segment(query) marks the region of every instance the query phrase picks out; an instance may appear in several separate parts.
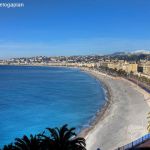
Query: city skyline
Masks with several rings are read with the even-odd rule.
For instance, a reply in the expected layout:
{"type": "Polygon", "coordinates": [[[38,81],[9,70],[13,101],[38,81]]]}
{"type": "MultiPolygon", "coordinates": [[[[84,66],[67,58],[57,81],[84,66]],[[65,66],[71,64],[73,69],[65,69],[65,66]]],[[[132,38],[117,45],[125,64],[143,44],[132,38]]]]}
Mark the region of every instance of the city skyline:
{"type": "MultiPolygon", "coordinates": [[[[1,51],[0,59],[4,58],[36,56],[43,55],[47,56],[74,55],[101,55],[108,54],[119,51],[126,51],[128,52],[143,49],[150,51],[150,39],[149,28],[150,22],[148,19],[150,15],[149,7],[150,3],[148,0],[134,0],[130,1],[128,0],[124,1],[114,0],[86,0],[78,0],[74,1],[64,0],[63,1],[57,0],[45,0],[44,4],[41,0],[29,2],[24,0],[18,0],[18,2],[24,2],[24,8],[0,8],[1,25],[0,23],[1,30],[0,37],[0,53],[1,51]]],[[[10,2],[15,2],[14,0],[10,2]]]]}

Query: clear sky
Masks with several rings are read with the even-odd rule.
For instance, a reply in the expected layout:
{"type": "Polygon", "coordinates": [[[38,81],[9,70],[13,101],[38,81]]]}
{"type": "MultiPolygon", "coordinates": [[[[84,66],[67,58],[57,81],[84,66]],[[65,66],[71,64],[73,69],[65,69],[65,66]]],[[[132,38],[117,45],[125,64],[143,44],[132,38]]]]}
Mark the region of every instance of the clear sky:
{"type": "Polygon", "coordinates": [[[120,51],[129,51],[143,49],[150,50],[150,0],[0,0],[0,2],[24,2],[25,6],[24,8],[0,8],[0,58],[24,56],[29,56],[44,55],[49,56],[54,55],[75,55],[98,54],[105,54],[120,51]]]}

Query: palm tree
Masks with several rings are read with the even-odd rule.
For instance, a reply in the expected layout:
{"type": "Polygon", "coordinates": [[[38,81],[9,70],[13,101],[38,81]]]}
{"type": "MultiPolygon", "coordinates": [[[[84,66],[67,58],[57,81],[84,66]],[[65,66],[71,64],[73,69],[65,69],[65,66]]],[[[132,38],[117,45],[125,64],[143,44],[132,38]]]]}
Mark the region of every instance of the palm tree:
{"type": "Polygon", "coordinates": [[[41,150],[41,141],[38,136],[34,135],[36,136],[30,135],[30,138],[28,138],[25,134],[22,139],[18,138],[15,139],[16,143],[15,141],[14,146],[15,144],[14,149],[17,150],[41,150]]]}
{"type": "Polygon", "coordinates": [[[12,144],[8,144],[10,145],[5,145],[3,149],[4,150],[14,150],[14,148],[12,144]]]}
{"type": "Polygon", "coordinates": [[[75,128],[68,128],[66,124],[59,129],[60,128],[47,128],[48,133],[50,133],[50,136],[46,136],[48,135],[44,132],[41,134],[33,136],[31,134],[29,139],[25,134],[20,140],[20,138],[16,138],[14,144],[11,144],[7,146],[4,146],[3,150],[86,150],[86,148],[85,139],[83,138],[77,137],[76,133],[75,132],[75,128]]]}
{"type": "Polygon", "coordinates": [[[74,132],[75,130],[75,128],[71,128],[69,129],[67,128],[67,124],[63,126],[59,129],[60,128],[47,128],[48,132],[49,130],[50,135],[49,137],[45,135],[41,135],[42,138],[43,136],[43,142],[42,142],[45,146],[45,150],[82,150],[86,150],[85,145],[86,147],[85,140],[86,139],[77,137],[76,133],[74,132]],[[47,149],[46,148],[47,146],[47,149]]]}

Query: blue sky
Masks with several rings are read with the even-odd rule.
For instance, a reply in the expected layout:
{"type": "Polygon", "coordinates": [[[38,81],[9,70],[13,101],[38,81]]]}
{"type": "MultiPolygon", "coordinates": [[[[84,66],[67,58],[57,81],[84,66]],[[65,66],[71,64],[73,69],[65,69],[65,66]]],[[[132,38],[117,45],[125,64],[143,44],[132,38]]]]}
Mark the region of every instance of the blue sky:
{"type": "Polygon", "coordinates": [[[48,56],[61,55],[75,55],[98,54],[106,54],[118,51],[129,51],[143,49],[150,50],[150,1],[148,0],[43,0],[1,0],[1,2],[24,2],[25,6],[24,8],[0,8],[0,58],[4,58],[24,56],[29,56],[44,55],[48,56]]]}

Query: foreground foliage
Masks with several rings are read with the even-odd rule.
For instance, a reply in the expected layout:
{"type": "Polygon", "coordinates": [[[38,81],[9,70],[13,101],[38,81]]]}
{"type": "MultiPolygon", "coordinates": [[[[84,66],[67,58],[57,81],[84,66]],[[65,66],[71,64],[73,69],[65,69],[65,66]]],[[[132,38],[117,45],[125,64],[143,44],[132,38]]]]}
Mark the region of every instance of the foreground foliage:
{"type": "Polygon", "coordinates": [[[36,136],[30,135],[29,139],[25,134],[20,140],[20,138],[16,138],[14,143],[9,145],[3,146],[5,147],[1,150],[86,150],[85,138],[77,137],[77,136],[75,132],[75,128],[68,128],[67,125],[65,125],[60,128],[47,128],[42,134],[34,135],[36,136]]]}

